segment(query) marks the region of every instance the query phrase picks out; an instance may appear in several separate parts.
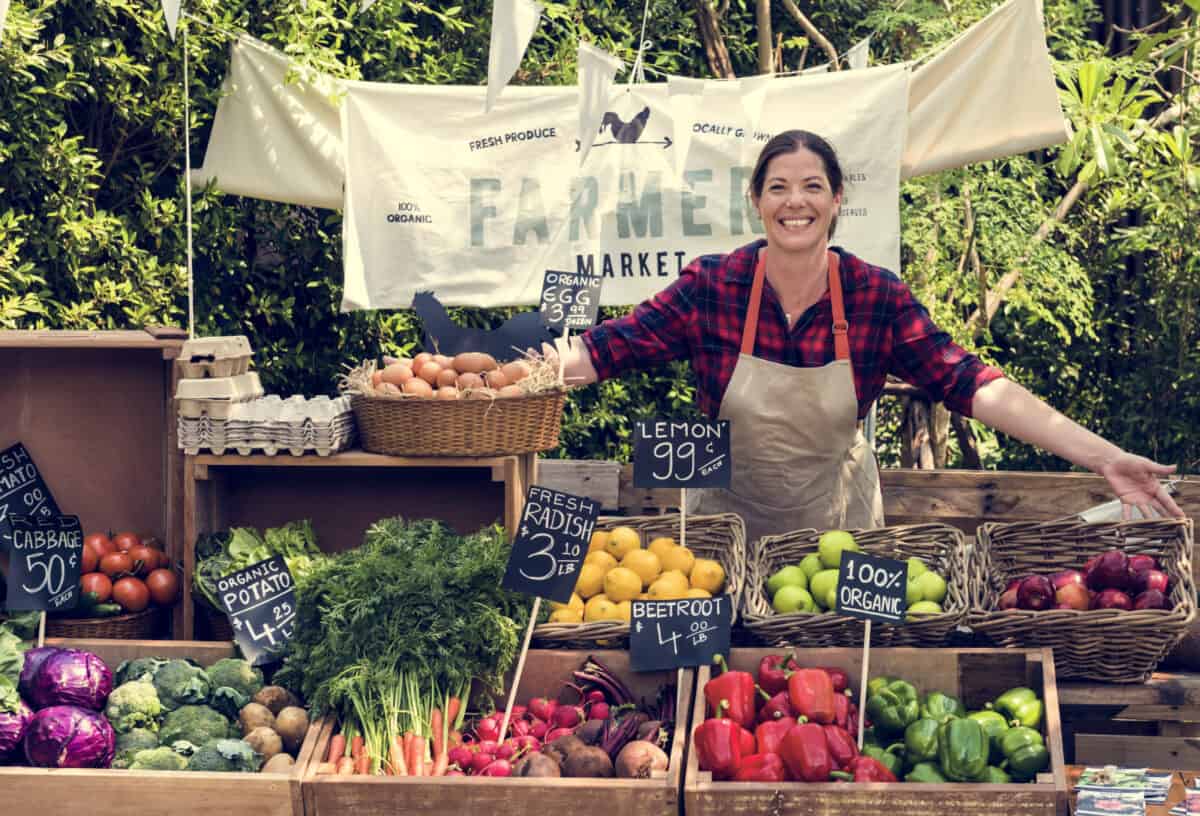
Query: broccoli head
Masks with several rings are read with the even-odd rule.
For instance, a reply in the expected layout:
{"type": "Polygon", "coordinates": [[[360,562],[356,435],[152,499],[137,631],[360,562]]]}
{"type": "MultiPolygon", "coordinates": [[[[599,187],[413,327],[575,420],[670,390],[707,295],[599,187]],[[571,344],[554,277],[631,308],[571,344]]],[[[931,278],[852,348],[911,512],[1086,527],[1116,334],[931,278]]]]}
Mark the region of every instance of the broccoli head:
{"type": "Polygon", "coordinates": [[[115,744],[115,754],[111,767],[121,769],[129,767],[138,752],[149,749],[158,747],[159,743],[157,734],[146,728],[133,728],[126,732],[117,734],[115,744]]]}
{"type": "Polygon", "coordinates": [[[175,659],[164,662],[154,674],[153,682],[163,707],[169,711],[184,705],[198,705],[207,703],[211,690],[207,675],[201,667],[187,660],[175,659]]]}
{"type": "Polygon", "coordinates": [[[160,658],[150,657],[144,657],[124,661],[119,665],[114,675],[113,683],[117,686],[122,685],[132,680],[142,679],[146,677],[153,677],[159,668],[169,661],[160,658]]]}
{"type": "Polygon", "coordinates": [[[230,721],[217,711],[207,706],[199,705],[185,705],[167,714],[160,731],[160,742],[164,745],[171,745],[180,739],[200,746],[217,739],[223,739],[234,735],[230,721]]]}
{"type": "Polygon", "coordinates": [[[213,664],[206,670],[212,689],[219,689],[225,687],[232,689],[248,699],[253,697],[263,687],[264,681],[261,670],[253,666],[245,660],[233,658],[225,658],[213,664]]]}
{"type": "Polygon", "coordinates": [[[187,763],[187,769],[194,771],[242,772],[254,773],[258,771],[263,759],[248,743],[240,739],[219,739],[207,743],[194,754],[187,763]]]}
{"type": "Polygon", "coordinates": [[[138,751],[135,755],[132,762],[129,766],[129,770],[185,770],[188,766],[188,759],[174,751],[170,747],[162,746],[154,748],[138,751]]]}
{"type": "Polygon", "coordinates": [[[163,710],[155,687],[150,681],[142,679],[126,682],[113,690],[108,699],[104,713],[116,733],[121,734],[136,729],[146,729],[157,731],[163,710]]]}
{"type": "Polygon", "coordinates": [[[236,720],[242,708],[251,701],[250,697],[238,690],[227,686],[223,686],[214,689],[209,701],[209,705],[220,712],[231,720],[236,720]]]}
{"type": "Polygon", "coordinates": [[[170,744],[170,748],[176,753],[186,757],[190,757],[196,753],[199,749],[195,744],[185,740],[178,740],[170,744]]]}

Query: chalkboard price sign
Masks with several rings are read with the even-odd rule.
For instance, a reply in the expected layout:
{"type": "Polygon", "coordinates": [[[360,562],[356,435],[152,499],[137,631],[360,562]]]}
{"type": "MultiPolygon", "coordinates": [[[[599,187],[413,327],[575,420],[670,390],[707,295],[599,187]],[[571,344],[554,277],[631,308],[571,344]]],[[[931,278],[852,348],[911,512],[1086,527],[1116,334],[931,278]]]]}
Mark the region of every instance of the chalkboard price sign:
{"type": "Polygon", "coordinates": [[[27,449],[19,442],[0,452],[0,552],[9,551],[12,541],[12,529],[9,519],[13,516],[22,515],[46,518],[59,515],[59,509],[27,449]]]}
{"type": "Polygon", "coordinates": [[[859,552],[843,551],[841,557],[836,612],[861,619],[903,624],[906,619],[907,562],[874,556],[859,552]]]}
{"type": "Polygon", "coordinates": [[[14,515],[9,517],[12,543],[7,589],[7,606],[9,610],[55,612],[73,609],[79,601],[83,540],[81,524],[77,516],[42,516],[14,515]]]}
{"type": "Polygon", "coordinates": [[[252,665],[261,666],[280,660],[292,636],[296,607],[293,579],[282,557],[274,556],[219,579],[217,583],[218,596],[231,624],[235,639],[245,657],[252,665]]]}
{"type": "Polygon", "coordinates": [[[732,610],[730,598],[723,595],[712,598],[659,601],[633,601],[630,640],[631,667],[636,671],[655,671],[711,664],[717,655],[727,655],[729,651],[732,610]]]}
{"type": "Polygon", "coordinates": [[[569,601],[578,578],[580,567],[586,555],[600,509],[598,504],[590,499],[539,486],[529,488],[521,521],[502,583],[505,588],[562,603],[569,601]]]}
{"type": "Polygon", "coordinates": [[[593,325],[598,315],[602,277],[551,270],[545,270],[539,310],[543,324],[553,330],[560,331],[565,330],[582,331],[593,325]]]}
{"type": "Polygon", "coordinates": [[[634,487],[655,488],[729,487],[733,463],[730,454],[730,424],[728,420],[657,420],[636,422],[635,431],[634,470],[634,487]]]}

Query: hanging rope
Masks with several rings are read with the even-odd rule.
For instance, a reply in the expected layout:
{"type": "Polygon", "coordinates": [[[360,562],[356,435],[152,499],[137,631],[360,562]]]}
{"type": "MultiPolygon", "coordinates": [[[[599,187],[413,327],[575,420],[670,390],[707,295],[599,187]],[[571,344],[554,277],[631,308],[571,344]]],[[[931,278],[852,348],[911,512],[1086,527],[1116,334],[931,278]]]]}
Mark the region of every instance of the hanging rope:
{"type": "Polygon", "coordinates": [[[645,83],[644,62],[644,57],[646,50],[653,46],[653,42],[646,39],[646,30],[651,0],[645,0],[638,49],[635,60],[631,68],[628,85],[636,82],[645,83]]]}

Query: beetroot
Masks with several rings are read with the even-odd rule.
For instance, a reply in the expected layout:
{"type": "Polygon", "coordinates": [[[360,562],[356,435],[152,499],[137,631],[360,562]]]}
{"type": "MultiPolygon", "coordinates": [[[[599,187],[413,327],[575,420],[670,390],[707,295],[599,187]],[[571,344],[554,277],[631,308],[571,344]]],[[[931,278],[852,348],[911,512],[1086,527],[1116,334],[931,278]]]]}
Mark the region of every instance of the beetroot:
{"type": "Polygon", "coordinates": [[[552,724],[560,728],[573,728],[583,722],[585,718],[582,709],[578,707],[560,705],[554,710],[551,720],[552,724]]]}
{"type": "Polygon", "coordinates": [[[1019,586],[1017,592],[1017,603],[1020,608],[1031,610],[1041,610],[1051,608],[1055,602],[1055,590],[1049,579],[1044,576],[1033,575],[1024,579],[1019,586]]]}
{"type": "Polygon", "coordinates": [[[1095,562],[1087,574],[1087,584],[1089,588],[1099,591],[1108,589],[1119,590],[1125,589],[1129,583],[1129,559],[1124,553],[1118,550],[1111,550],[1102,554],[1095,562]]]}
{"type": "Polygon", "coordinates": [[[1161,609],[1166,610],[1171,608],[1170,602],[1164,593],[1157,589],[1148,589],[1138,594],[1133,603],[1133,609],[1137,610],[1148,609],[1161,609]]]}
{"type": "Polygon", "coordinates": [[[1105,589],[1099,593],[1095,601],[1094,608],[1099,609],[1118,609],[1127,611],[1132,609],[1132,602],[1129,596],[1125,592],[1115,589],[1105,589]]]}
{"type": "Polygon", "coordinates": [[[1006,586],[1005,591],[1016,590],[1027,575],[1015,578],[1011,579],[1006,586]]]}

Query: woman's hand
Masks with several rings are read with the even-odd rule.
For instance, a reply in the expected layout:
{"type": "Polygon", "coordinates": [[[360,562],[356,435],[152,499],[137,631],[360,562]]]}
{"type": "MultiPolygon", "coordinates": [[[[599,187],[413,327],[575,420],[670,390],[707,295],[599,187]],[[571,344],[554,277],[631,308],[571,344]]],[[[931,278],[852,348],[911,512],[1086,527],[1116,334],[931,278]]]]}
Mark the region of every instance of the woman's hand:
{"type": "Polygon", "coordinates": [[[1098,468],[1097,472],[1106,479],[1112,489],[1122,503],[1122,517],[1128,520],[1131,516],[1131,507],[1137,507],[1145,519],[1153,518],[1157,515],[1184,517],[1184,513],[1173,500],[1158,478],[1175,473],[1176,467],[1158,464],[1147,458],[1123,451],[1098,468]]]}

